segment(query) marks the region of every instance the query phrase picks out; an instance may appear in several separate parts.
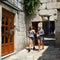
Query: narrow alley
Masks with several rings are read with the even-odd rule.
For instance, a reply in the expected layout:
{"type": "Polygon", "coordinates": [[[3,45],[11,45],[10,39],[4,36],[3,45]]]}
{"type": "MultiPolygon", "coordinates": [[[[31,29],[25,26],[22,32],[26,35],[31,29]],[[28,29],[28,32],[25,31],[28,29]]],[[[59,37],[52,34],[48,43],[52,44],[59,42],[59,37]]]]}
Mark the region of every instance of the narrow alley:
{"type": "MultiPolygon", "coordinates": [[[[29,53],[25,48],[24,50],[20,51],[17,53],[6,58],[2,59],[3,60],[60,60],[60,49],[58,48],[56,48],[52,46],[45,46],[45,49],[40,51],[34,50],[36,51],[31,50],[29,53]]],[[[36,47],[37,49],[37,46],[36,47]]]]}

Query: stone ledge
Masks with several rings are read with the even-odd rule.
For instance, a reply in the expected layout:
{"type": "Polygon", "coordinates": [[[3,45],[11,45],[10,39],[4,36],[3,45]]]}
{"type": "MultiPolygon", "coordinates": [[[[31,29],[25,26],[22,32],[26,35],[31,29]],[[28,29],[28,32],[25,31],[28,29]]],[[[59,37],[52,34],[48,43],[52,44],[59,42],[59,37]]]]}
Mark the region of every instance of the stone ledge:
{"type": "Polygon", "coordinates": [[[57,11],[58,10],[54,9],[45,10],[47,9],[43,10],[40,10],[39,13],[41,15],[52,15],[57,13],[57,11]]]}
{"type": "Polygon", "coordinates": [[[51,0],[40,0],[41,4],[42,3],[53,2],[51,0]]]}

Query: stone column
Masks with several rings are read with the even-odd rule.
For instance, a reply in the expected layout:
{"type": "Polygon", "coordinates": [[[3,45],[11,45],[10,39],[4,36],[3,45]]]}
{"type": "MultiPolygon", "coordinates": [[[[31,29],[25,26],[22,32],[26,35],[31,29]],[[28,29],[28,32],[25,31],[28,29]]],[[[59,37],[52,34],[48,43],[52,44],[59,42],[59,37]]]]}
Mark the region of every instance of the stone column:
{"type": "Polygon", "coordinates": [[[56,47],[60,47],[60,10],[58,10],[57,14],[58,12],[57,19],[55,22],[55,33],[56,43],[56,47]]]}

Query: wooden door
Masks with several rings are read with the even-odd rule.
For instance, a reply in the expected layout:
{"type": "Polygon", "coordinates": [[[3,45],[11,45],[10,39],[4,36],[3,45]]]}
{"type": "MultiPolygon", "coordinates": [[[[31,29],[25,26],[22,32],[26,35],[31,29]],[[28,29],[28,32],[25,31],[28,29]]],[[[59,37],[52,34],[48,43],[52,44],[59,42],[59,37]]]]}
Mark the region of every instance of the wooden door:
{"type": "Polygon", "coordinates": [[[11,12],[6,10],[7,9],[2,9],[2,56],[6,55],[13,52],[14,50],[14,13],[11,12]]]}

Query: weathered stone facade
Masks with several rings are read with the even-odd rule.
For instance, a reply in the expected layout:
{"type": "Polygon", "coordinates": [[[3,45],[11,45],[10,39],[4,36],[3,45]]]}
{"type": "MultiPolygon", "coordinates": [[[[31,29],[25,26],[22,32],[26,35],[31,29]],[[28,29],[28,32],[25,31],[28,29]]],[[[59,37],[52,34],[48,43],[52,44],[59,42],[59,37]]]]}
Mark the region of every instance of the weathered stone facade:
{"type": "Polygon", "coordinates": [[[26,28],[25,15],[23,7],[23,1],[22,0],[18,0],[20,1],[20,4],[18,5],[22,11],[18,11],[14,9],[9,6],[5,5],[5,4],[0,2],[0,58],[1,56],[1,41],[2,43],[1,34],[2,36],[1,32],[2,18],[2,8],[4,8],[9,11],[13,12],[15,14],[14,23],[15,28],[14,29],[14,52],[18,52],[19,51],[25,47],[26,47],[27,43],[26,38],[26,28]]]}
{"type": "Polygon", "coordinates": [[[59,47],[60,47],[60,10],[56,10],[58,11],[57,14],[57,19],[55,23],[56,32],[55,36],[56,34],[55,38],[56,36],[56,46],[59,47]]]}
{"type": "Polygon", "coordinates": [[[59,12],[60,6],[60,0],[40,0],[40,2],[37,7],[36,10],[36,14],[31,17],[30,18],[30,19],[27,18],[27,22],[28,21],[29,19],[30,24],[28,22],[28,26],[29,25],[32,25],[32,22],[35,22],[48,20],[47,16],[48,17],[49,15],[49,21],[54,21],[55,23],[55,30],[56,34],[55,32],[56,43],[56,47],[57,45],[60,46],[60,36],[59,38],[60,34],[60,18],[59,20],[60,16],[60,10],[59,12]]]}
{"type": "Polygon", "coordinates": [[[55,22],[55,34],[56,42],[56,46],[59,47],[60,45],[60,36],[59,38],[60,34],[60,0],[48,0],[50,1],[46,0],[42,0],[41,2],[42,3],[40,8],[39,6],[41,16],[42,14],[45,15],[49,15],[50,13],[51,16],[49,20],[54,20],[55,22]],[[45,4],[45,5],[44,6],[44,4],[45,4]],[[44,8],[43,9],[43,7],[44,7],[44,8]],[[47,8],[47,9],[46,10],[46,8],[47,8]],[[52,18],[51,19],[51,17],[52,17],[52,18]]]}

